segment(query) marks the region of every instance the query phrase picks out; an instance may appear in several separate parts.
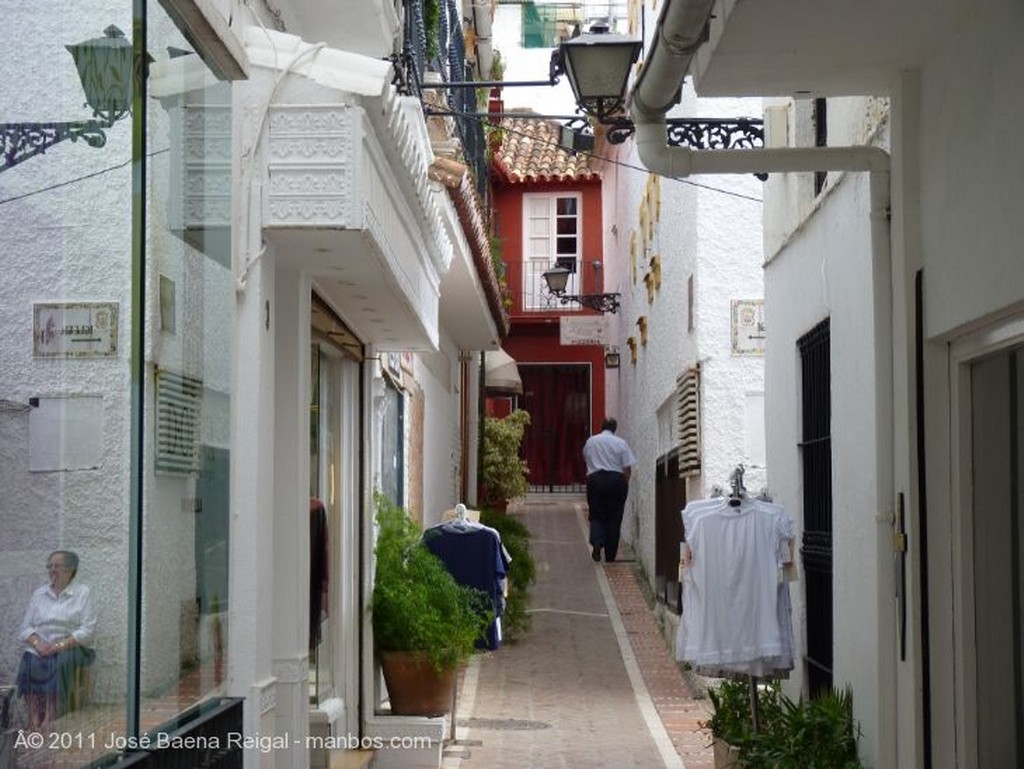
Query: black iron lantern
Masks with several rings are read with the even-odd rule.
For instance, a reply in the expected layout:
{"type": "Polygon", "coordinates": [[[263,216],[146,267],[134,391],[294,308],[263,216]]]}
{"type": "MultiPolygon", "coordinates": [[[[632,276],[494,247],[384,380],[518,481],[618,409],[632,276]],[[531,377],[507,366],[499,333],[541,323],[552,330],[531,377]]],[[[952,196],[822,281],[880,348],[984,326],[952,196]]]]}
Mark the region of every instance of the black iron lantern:
{"type": "Polygon", "coordinates": [[[602,313],[616,313],[619,306],[620,293],[608,293],[573,295],[566,294],[565,292],[571,271],[563,267],[556,267],[544,272],[542,277],[546,284],[549,292],[563,304],[574,302],[602,313]]]}
{"type": "Polygon", "coordinates": [[[594,25],[589,32],[563,42],[560,47],[560,59],[573,91],[578,106],[585,112],[603,123],[624,110],[625,97],[630,71],[642,48],[642,41],[608,31],[608,27],[604,25],[594,25]]]}
{"type": "Polygon", "coordinates": [[[559,296],[565,292],[568,280],[571,271],[562,267],[555,267],[544,272],[542,276],[550,292],[556,296],[559,296]]]}
{"type": "Polygon", "coordinates": [[[57,122],[0,123],[0,172],[5,171],[66,140],[81,141],[93,147],[103,147],[106,142],[105,129],[109,129],[114,123],[130,114],[133,96],[134,52],[133,45],[115,25],[106,28],[104,36],[66,47],[73,57],[88,104],[93,111],[93,119],[57,122]]]}
{"type": "Polygon", "coordinates": [[[73,57],[88,104],[93,110],[93,116],[100,119],[108,126],[130,113],[132,102],[133,46],[118,27],[111,25],[104,30],[104,36],[91,39],[77,44],[65,46],[73,57]]]}

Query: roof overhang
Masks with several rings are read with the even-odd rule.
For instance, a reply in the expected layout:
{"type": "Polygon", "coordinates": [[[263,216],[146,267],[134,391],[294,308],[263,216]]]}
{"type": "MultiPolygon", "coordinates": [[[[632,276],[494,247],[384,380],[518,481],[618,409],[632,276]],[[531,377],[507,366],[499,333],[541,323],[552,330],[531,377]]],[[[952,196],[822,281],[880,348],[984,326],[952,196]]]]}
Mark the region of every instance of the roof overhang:
{"type": "MultiPolygon", "coordinates": [[[[855,2],[823,2],[819,0],[716,0],[709,25],[710,39],[699,48],[690,69],[699,96],[797,96],[810,97],[867,94],[887,95],[899,71],[922,67],[942,39],[969,19],[972,4],[967,0],[859,0],[855,2]]],[[[676,3],[690,0],[667,0],[676,3]]]]}

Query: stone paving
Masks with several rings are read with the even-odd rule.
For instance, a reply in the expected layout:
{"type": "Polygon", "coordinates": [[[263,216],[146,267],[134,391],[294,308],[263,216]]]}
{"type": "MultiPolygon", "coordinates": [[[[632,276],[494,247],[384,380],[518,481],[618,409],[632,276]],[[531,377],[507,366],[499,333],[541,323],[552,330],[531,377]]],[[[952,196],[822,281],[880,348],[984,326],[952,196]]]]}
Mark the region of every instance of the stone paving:
{"type": "Polygon", "coordinates": [[[647,769],[709,769],[712,765],[710,738],[696,723],[708,717],[708,700],[694,698],[692,688],[674,662],[628,560],[608,564],[591,562],[577,498],[528,504],[510,510],[530,528],[538,577],[532,591],[530,632],[496,652],[479,656],[462,680],[456,714],[456,740],[445,749],[444,769],[513,769],[561,767],[585,769],[632,767],[647,769]]]}

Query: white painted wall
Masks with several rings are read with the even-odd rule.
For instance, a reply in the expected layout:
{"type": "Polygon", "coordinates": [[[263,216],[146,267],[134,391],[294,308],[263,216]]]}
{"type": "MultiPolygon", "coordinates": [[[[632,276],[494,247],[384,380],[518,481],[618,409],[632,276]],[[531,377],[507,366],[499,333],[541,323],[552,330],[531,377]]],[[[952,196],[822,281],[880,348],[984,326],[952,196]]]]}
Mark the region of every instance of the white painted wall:
{"type": "MultiPolygon", "coordinates": [[[[0,399],[27,406],[30,397],[99,396],[102,400],[102,425],[93,437],[100,447],[100,467],[94,470],[29,472],[30,410],[0,409],[0,631],[0,680],[13,683],[20,655],[15,635],[31,592],[46,581],[46,554],[61,546],[77,551],[82,561],[76,579],[90,586],[98,604],[97,659],[92,673],[97,700],[123,700],[126,651],[129,399],[128,346],[131,331],[129,278],[131,238],[128,201],[131,195],[130,169],[121,165],[130,157],[130,121],[123,121],[107,131],[107,144],[99,149],[68,140],[0,174],[0,271],[0,399]],[[117,357],[107,359],[58,360],[33,358],[33,303],[77,301],[117,302],[121,313],[117,357]]],[[[0,102],[5,122],[80,120],[91,117],[73,61],[65,46],[103,35],[103,27],[114,24],[131,34],[131,10],[119,4],[7,4],[4,10],[6,54],[0,62],[0,102]]]]}
{"type": "MultiPolygon", "coordinates": [[[[894,424],[896,490],[907,494],[910,533],[908,659],[897,667],[899,686],[886,678],[884,658],[899,640],[884,624],[893,611],[891,593],[883,588],[893,564],[882,557],[889,533],[871,522],[869,512],[891,513],[892,500],[871,498],[872,472],[880,445],[862,422],[871,413],[876,384],[870,369],[869,299],[860,254],[866,247],[866,180],[848,176],[807,221],[810,205],[795,192],[793,179],[773,180],[765,230],[777,233],[769,248],[776,257],[765,273],[771,341],[766,371],[772,485],[777,498],[796,512],[800,496],[796,443],[799,431],[797,360],[792,342],[827,310],[833,318],[833,407],[835,524],[836,681],[853,681],[856,715],[863,729],[862,756],[880,766],[896,755],[900,766],[920,765],[920,745],[913,735],[921,726],[918,696],[923,674],[917,620],[919,597],[914,426],[913,273],[922,266],[924,282],[926,441],[930,556],[932,731],[935,766],[962,765],[967,724],[956,708],[971,652],[956,648],[953,628],[972,619],[957,614],[950,552],[964,522],[948,481],[969,474],[948,444],[957,406],[949,403],[948,342],[1000,316],[1017,317],[1024,298],[1024,273],[1021,256],[1024,228],[1017,209],[1024,183],[1024,157],[1012,135],[1024,112],[1014,85],[1024,67],[1024,56],[1012,36],[1024,18],[1020,4],[998,0],[965,17],[923,69],[894,83],[891,107],[895,118],[893,146],[894,370],[894,424]]],[[[858,98],[829,101],[829,144],[863,142],[875,135],[874,127],[885,127],[887,100],[858,98]]],[[[794,589],[795,617],[801,617],[802,592],[794,589]]],[[[877,425],[883,440],[891,426],[877,425]]]]}
{"type": "MultiPolygon", "coordinates": [[[[870,266],[870,229],[866,206],[867,175],[850,175],[834,190],[816,218],[806,224],[799,238],[775,256],[765,269],[766,314],[771,340],[765,368],[769,469],[768,480],[776,501],[794,517],[798,539],[802,532],[802,485],[799,443],[802,431],[800,365],[796,341],[819,322],[831,317],[831,342],[834,592],[834,679],[837,686],[853,685],[855,716],[862,725],[861,754],[871,765],[877,749],[878,719],[877,570],[891,566],[877,562],[875,511],[888,500],[878,500],[874,491],[875,427],[873,329],[871,323],[873,301],[870,266]]],[[[794,627],[799,656],[805,648],[806,626],[803,582],[792,585],[794,627]]],[[[791,696],[799,695],[805,682],[800,664],[784,687],[791,696]]]]}
{"type": "MultiPolygon", "coordinates": [[[[603,164],[602,171],[605,184],[604,215],[609,227],[605,234],[606,288],[623,292],[623,305],[609,328],[623,359],[617,376],[613,373],[621,435],[630,442],[638,458],[623,526],[624,536],[634,545],[649,575],[654,573],[654,521],[656,460],[677,445],[675,398],[677,376],[698,362],[701,366],[703,473],[687,485],[691,500],[709,495],[713,485],[727,485],[731,471],[739,463],[747,464],[746,486],[755,493],[765,485],[765,467],[751,464],[748,401],[757,402],[763,392],[763,357],[736,356],[731,353],[731,300],[762,298],[761,182],[754,177],[659,179],[661,211],[644,255],[639,229],[639,210],[649,177],[636,157],[628,148],[618,158],[624,165],[603,164]],[[662,283],[651,303],[643,278],[655,253],[662,258],[662,283]],[[643,314],[648,320],[648,344],[638,347],[637,364],[631,364],[626,337],[640,338],[636,320],[643,314]],[[694,331],[688,331],[688,279],[694,276],[694,331]],[[638,270],[635,284],[630,269],[630,240],[637,231],[638,270]]],[[[759,116],[760,101],[697,99],[688,87],[682,103],[670,116],[759,116]]],[[[757,428],[755,444],[763,432],[757,428]]]]}
{"type": "Polygon", "coordinates": [[[1021,268],[1024,246],[1024,222],[1018,202],[1024,197],[1024,158],[1015,129],[1024,117],[1024,104],[1018,97],[1020,75],[1024,70],[1024,52],[1014,36],[1024,21],[1024,8],[1011,0],[995,0],[986,4],[986,13],[979,13],[961,27],[921,76],[921,185],[922,251],[926,258],[925,285],[928,307],[926,318],[928,336],[939,336],[994,312],[1024,301],[1024,272],[1021,268]]]}
{"type": "Polygon", "coordinates": [[[417,355],[416,377],[424,395],[423,474],[423,522],[426,527],[440,521],[443,513],[454,506],[458,489],[458,472],[460,459],[459,400],[459,352],[442,334],[440,352],[417,355]]]}

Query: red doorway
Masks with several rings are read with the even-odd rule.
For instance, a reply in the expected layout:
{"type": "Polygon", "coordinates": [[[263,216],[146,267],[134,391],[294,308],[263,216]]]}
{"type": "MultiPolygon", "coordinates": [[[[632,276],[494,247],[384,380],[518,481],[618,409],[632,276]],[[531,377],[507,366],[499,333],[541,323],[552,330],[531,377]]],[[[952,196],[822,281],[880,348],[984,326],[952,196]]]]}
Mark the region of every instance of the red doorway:
{"type": "Polygon", "coordinates": [[[582,456],[582,447],[590,434],[591,414],[591,367],[587,364],[546,364],[542,365],[520,364],[519,370],[523,385],[520,407],[530,413],[531,420],[524,437],[524,455],[530,469],[529,480],[530,490],[536,492],[581,491],[585,489],[586,471],[582,456]]]}

